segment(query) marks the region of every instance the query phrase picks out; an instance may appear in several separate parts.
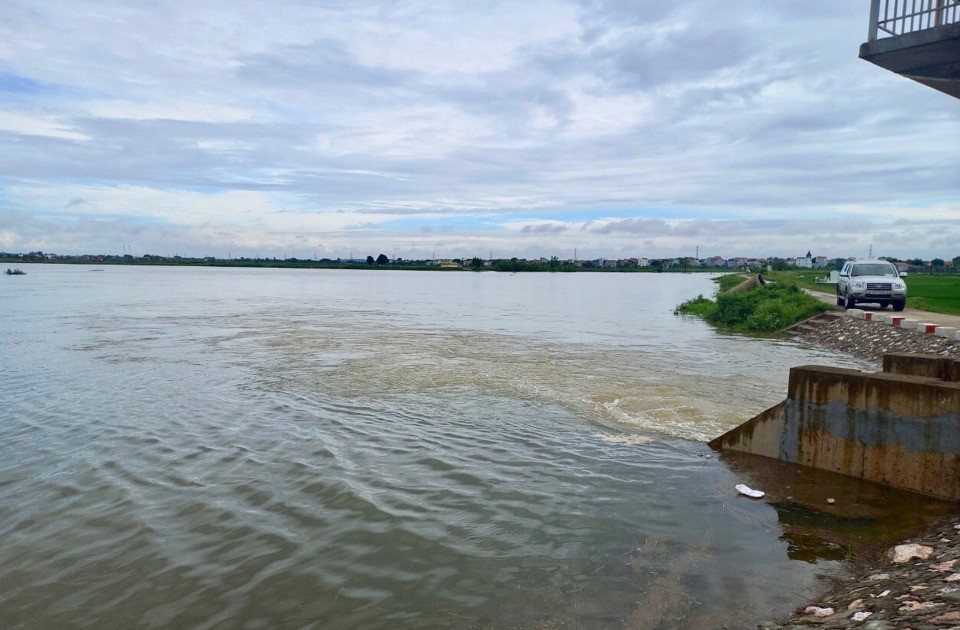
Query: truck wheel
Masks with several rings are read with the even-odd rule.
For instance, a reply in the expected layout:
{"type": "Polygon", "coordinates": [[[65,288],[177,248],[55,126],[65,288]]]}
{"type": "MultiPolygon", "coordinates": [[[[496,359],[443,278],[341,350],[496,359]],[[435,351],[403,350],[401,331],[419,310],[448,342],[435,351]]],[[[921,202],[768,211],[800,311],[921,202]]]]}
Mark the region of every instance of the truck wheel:
{"type": "Polygon", "coordinates": [[[904,310],[906,304],[906,300],[900,301],[899,300],[893,302],[893,308],[894,310],[899,312],[904,310]]]}
{"type": "Polygon", "coordinates": [[[844,302],[843,297],[840,295],[839,288],[837,288],[836,293],[836,302],[837,306],[843,306],[844,302]]]}
{"type": "Polygon", "coordinates": [[[847,294],[844,305],[846,309],[851,309],[855,307],[856,303],[855,299],[851,296],[847,294]]]}

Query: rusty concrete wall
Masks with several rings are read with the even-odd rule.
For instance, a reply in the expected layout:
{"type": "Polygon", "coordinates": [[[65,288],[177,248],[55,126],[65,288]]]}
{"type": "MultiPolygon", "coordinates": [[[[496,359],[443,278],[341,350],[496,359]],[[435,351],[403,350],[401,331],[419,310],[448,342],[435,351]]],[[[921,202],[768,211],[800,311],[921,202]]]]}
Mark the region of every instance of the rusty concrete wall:
{"type": "Polygon", "coordinates": [[[952,500],[960,500],[960,383],[912,375],[882,373],[874,374],[829,367],[803,366],[791,369],[787,400],[710,443],[712,447],[753,453],[865,479],[952,500]]]}

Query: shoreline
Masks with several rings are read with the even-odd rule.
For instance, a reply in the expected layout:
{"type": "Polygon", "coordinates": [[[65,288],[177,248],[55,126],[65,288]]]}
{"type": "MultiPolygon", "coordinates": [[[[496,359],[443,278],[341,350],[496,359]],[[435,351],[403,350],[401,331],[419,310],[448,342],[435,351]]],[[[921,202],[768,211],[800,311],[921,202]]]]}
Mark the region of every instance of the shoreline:
{"type": "MultiPolygon", "coordinates": [[[[868,628],[875,630],[894,628],[910,628],[917,630],[932,628],[960,627],[960,506],[955,506],[953,516],[939,520],[922,533],[892,547],[880,556],[848,560],[849,575],[829,578],[831,585],[825,592],[784,619],[758,624],[763,630],[781,630],[813,628],[868,628]],[[920,553],[908,559],[895,558],[897,551],[920,553]]],[[[838,316],[835,321],[813,329],[799,330],[795,333],[798,341],[860,357],[880,364],[885,352],[911,352],[960,358],[960,343],[950,339],[892,327],[879,322],[838,316]]]]}
{"type": "Polygon", "coordinates": [[[798,630],[808,628],[867,628],[874,630],[905,628],[920,630],[960,626],[960,517],[942,519],[926,531],[891,548],[879,559],[852,561],[854,566],[849,576],[831,579],[833,586],[825,593],[799,609],[793,615],[778,621],[761,623],[757,626],[764,630],[798,630]]]}

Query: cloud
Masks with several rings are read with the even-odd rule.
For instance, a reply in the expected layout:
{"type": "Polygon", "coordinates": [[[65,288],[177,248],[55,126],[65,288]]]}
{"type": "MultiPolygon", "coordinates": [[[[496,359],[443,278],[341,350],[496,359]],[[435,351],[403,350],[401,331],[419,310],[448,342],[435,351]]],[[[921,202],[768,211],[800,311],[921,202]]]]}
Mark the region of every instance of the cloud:
{"type": "Polygon", "coordinates": [[[0,132],[6,132],[21,136],[35,136],[73,141],[88,141],[89,137],[76,131],[71,125],[55,118],[45,118],[8,111],[0,111],[0,132]]]}
{"type": "Polygon", "coordinates": [[[557,234],[567,231],[567,226],[561,224],[551,223],[540,223],[538,224],[529,224],[525,225],[521,228],[521,232],[531,234],[557,234]]]}
{"type": "Polygon", "coordinates": [[[733,7],[703,0],[657,3],[618,0],[541,0],[429,6],[416,2],[308,3],[211,0],[188,11],[176,2],[85,4],[7,0],[0,31],[0,214],[19,217],[12,246],[79,251],[132,241],[125,229],[159,250],[206,249],[205,243],[249,252],[309,241],[324,252],[363,245],[391,251],[398,242],[416,251],[459,256],[474,246],[508,255],[553,255],[576,248],[596,255],[678,255],[699,245],[720,254],[794,253],[811,248],[790,238],[809,239],[837,257],[868,248],[873,237],[904,254],[954,256],[950,221],[960,218],[960,151],[942,139],[960,136],[950,98],[876,68],[856,57],[868,16],[852,2],[774,3],[746,0],[733,7]],[[895,222],[933,215],[944,218],[934,236],[913,222],[904,230],[895,222]]]}

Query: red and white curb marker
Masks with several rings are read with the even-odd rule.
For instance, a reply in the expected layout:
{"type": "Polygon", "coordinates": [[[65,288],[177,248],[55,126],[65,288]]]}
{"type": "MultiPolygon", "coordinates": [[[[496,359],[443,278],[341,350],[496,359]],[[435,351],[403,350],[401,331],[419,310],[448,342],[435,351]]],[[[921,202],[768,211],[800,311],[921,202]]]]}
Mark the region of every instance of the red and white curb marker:
{"type": "Polygon", "coordinates": [[[917,330],[926,334],[934,334],[939,325],[932,323],[917,323],[917,330]]]}

